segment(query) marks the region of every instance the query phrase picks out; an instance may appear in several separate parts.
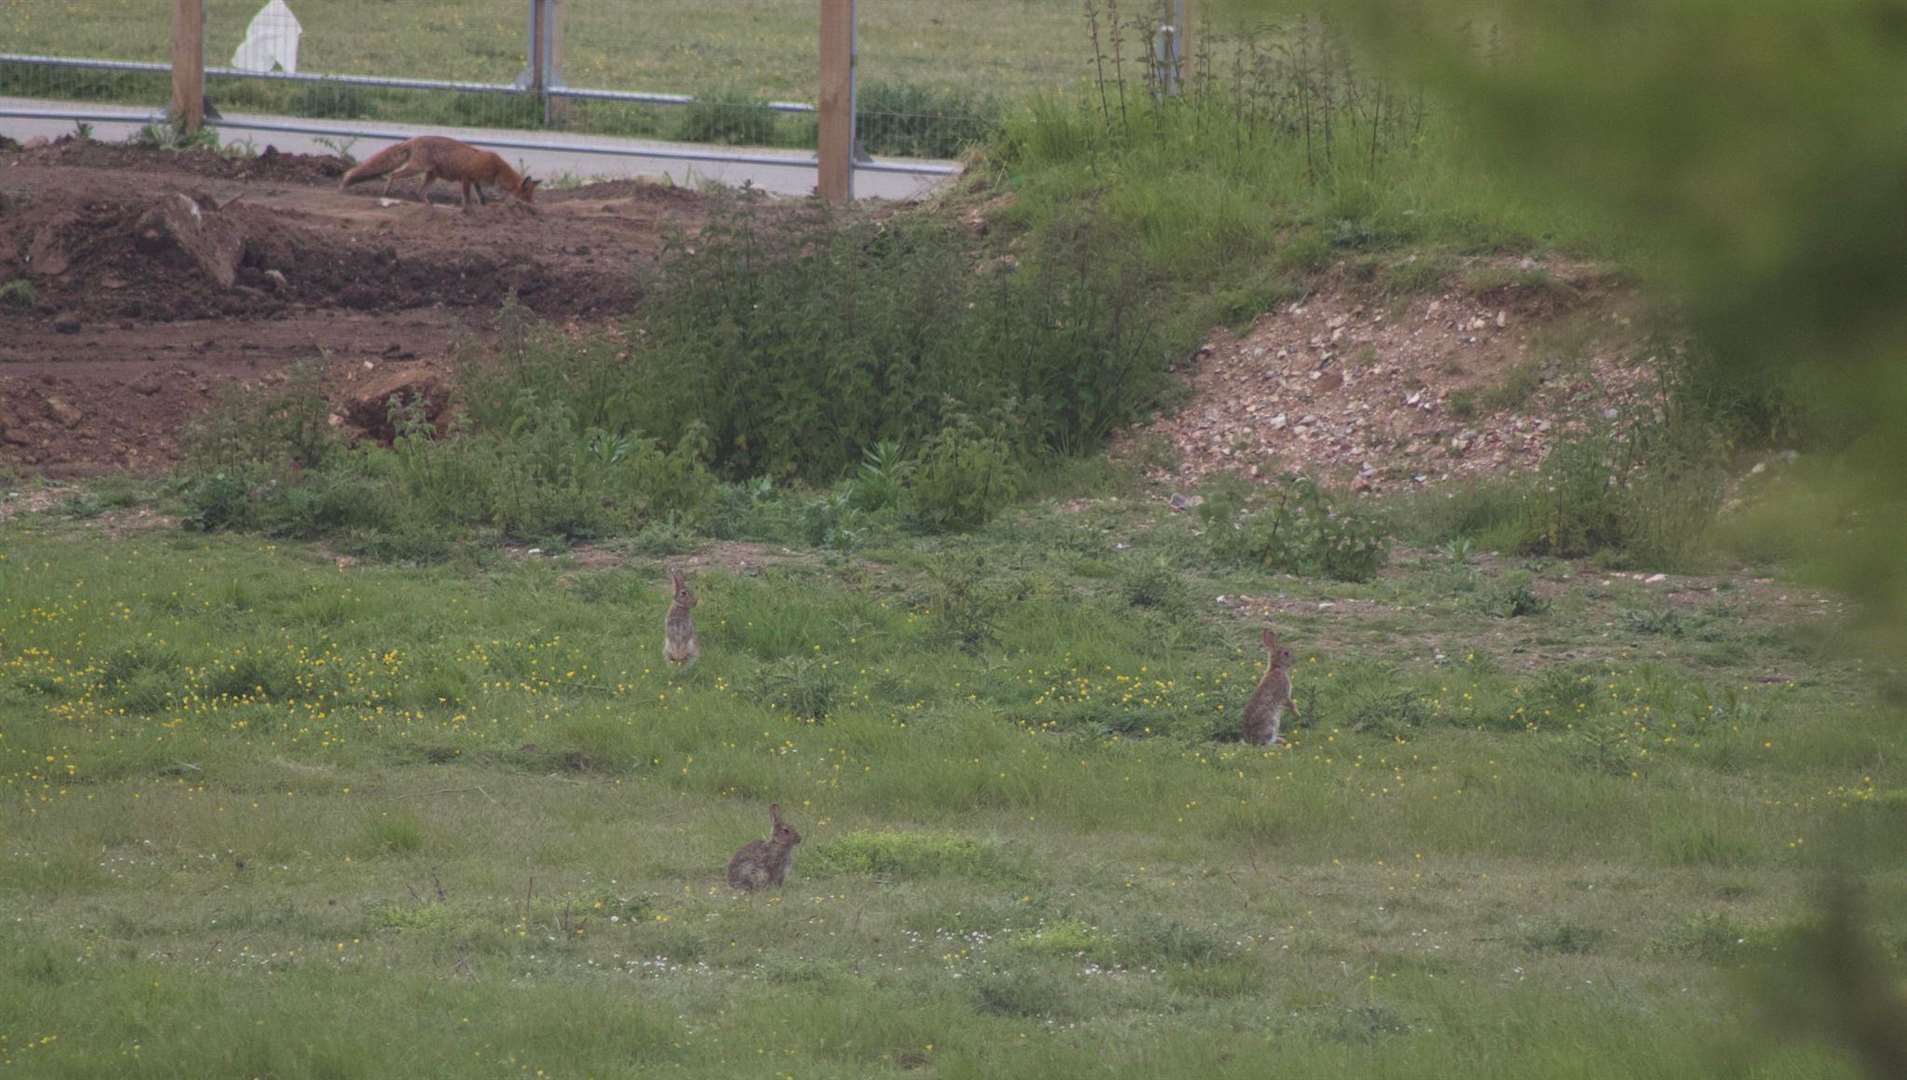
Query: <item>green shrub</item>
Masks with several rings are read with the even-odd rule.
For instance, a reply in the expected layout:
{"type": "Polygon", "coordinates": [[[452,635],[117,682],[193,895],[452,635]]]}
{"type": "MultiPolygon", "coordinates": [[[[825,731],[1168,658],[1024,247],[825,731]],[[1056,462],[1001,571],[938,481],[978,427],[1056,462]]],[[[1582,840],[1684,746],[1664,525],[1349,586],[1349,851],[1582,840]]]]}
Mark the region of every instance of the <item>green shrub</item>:
{"type": "Polygon", "coordinates": [[[751,204],[737,203],[718,214],[692,247],[675,247],[665,258],[636,327],[644,344],[624,357],[604,346],[546,344],[540,364],[501,366],[511,377],[471,390],[472,413],[484,424],[524,385],[560,384],[583,421],[613,431],[641,431],[670,443],[692,421],[707,425],[713,468],[730,479],[764,476],[831,484],[862,463],[868,448],[884,441],[922,448],[959,414],[1014,417],[1012,454],[1087,452],[1158,399],[1164,387],[1164,353],[1151,326],[1136,316],[1141,284],[1091,233],[1026,255],[1018,271],[976,274],[966,235],[941,219],[835,220],[810,212],[780,214],[771,229],[751,204]]]}
{"type": "Polygon", "coordinates": [[[1301,476],[1287,476],[1272,487],[1270,495],[1261,497],[1240,482],[1217,480],[1199,507],[1213,553],[1222,559],[1300,575],[1324,576],[1347,582],[1371,581],[1388,560],[1388,540],[1380,521],[1363,513],[1340,509],[1312,480],[1301,476]]]}
{"type": "Polygon", "coordinates": [[[976,653],[998,640],[998,623],[1012,599],[1006,586],[986,576],[985,563],[979,557],[942,559],[931,568],[928,589],[921,605],[933,617],[938,635],[970,653],[976,653]]]}
{"type": "Polygon", "coordinates": [[[1620,562],[1649,567],[1682,565],[1695,555],[1721,502],[1724,460],[1716,431],[1684,412],[1663,419],[1645,418],[1620,431],[1602,426],[1558,442],[1542,465],[1538,488],[1528,501],[1521,551],[1563,557],[1580,557],[1607,551],[1618,555],[1620,562]]]}
{"type": "Polygon", "coordinates": [[[926,441],[912,469],[906,494],[906,507],[909,518],[930,531],[962,530],[980,526],[1016,497],[1024,484],[1025,473],[1010,443],[1000,435],[987,432],[965,415],[955,415],[947,426],[926,441]]]}
{"type": "Polygon", "coordinates": [[[1505,618],[1516,618],[1543,614],[1551,608],[1552,601],[1532,590],[1529,574],[1513,575],[1483,601],[1486,612],[1505,618]]]}

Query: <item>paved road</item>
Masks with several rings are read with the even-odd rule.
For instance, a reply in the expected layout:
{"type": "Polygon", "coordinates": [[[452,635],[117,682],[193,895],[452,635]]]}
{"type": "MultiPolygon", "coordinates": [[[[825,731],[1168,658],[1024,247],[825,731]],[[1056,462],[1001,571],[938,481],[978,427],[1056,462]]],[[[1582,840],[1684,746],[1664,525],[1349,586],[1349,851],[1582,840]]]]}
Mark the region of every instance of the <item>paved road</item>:
{"type": "MultiPolygon", "coordinates": [[[[810,195],[817,180],[811,152],[712,147],[612,137],[421,125],[408,126],[362,121],[335,121],[228,113],[212,125],[226,144],[249,139],[258,149],[274,144],[281,152],[328,153],[345,144],[360,161],[393,142],[418,134],[440,134],[494,149],[539,178],[573,177],[582,180],[640,177],[667,178],[689,187],[706,181],[735,186],[745,183],[781,195],[810,195]],[[750,159],[742,162],[708,160],[718,154],[740,154],[750,159]]],[[[72,132],[80,119],[92,123],[96,139],[115,142],[133,136],[154,114],[146,109],[0,97],[0,133],[23,142],[35,136],[55,137],[72,132]]],[[[896,200],[919,199],[950,179],[949,175],[923,175],[858,169],[854,180],[857,197],[896,200]]],[[[933,162],[938,165],[958,170],[955,162],[933,162]]]]}

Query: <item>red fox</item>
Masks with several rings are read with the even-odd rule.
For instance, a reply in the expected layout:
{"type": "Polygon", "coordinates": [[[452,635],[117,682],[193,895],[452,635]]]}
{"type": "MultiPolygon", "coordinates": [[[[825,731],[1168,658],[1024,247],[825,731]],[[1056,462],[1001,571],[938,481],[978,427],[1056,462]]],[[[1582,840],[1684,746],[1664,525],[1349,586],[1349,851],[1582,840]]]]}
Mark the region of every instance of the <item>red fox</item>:
{"type": "Polygon", "coordinates": [[[438,178],[461,182],[463,191],[462,209],[468,213],[473,187],[480,204],[485,202],[481,184],[490,182],[529,204],[533,201],[533,192],[539,181],[520,175],[496,153],[479,149],[450,138],[438,136],[419,136],[400,142],[381,151],[345,172],[339,190],[361,180],[388,176],[383,194],[388,195],[396,179],[422,173],[419,198],[428,205],[428,189],[438,178]]]}

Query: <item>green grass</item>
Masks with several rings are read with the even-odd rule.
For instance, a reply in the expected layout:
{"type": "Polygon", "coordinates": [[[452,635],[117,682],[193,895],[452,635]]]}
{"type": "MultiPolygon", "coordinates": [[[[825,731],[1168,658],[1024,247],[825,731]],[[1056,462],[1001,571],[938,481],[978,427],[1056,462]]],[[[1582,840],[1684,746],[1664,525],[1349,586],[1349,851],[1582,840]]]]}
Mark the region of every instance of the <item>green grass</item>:
{"type": "Polygon", "coordinates": [[[685,673],[659,664],[662,562],[637,556],[503,558],[474,548],[445,566],[340,565],[319,547],[156,529],[110,538],[123,487],[85,516],[54,509],[0,525],[0,892],[14,916],[0,930],[0,1059],[30,1075],[378,1075],[401,1058],[414,1075],[1028,1075],[1688,1076],[1853,1077],[1852,1065],[1825,1047],[1762,1036],[1740,979],[1812,917],[1811,885],[1826,860],[1858,859],[1886,941],[1904,934],[1902,727],[1857,664],[1749,582],[1691,581],[1714,598],[1674,636],[1650,586],[1585,578],[1566,561],[1524,568],[1403,551],[1377,579],[1357,586],[1269,575],[1210,561],[1189,520],[1104,477],[1084,507],[1027,504],[966,539],[888,536],[853,558],[822,551],[697,576],[704,659],[685,673]],[[1277,597],[1307,725],[1275,752],[1224,741],[1259,670],[1255,624],[1210,597],[1277,597]],[[765,833],[771,800],[805,836],[784,890],[738,897],[720,879],[729,853],[765,833]],[[970,574],[994,606],[976,645],[948,604],[947,575],[970,574]],[[1477,602],[1509,579],[1554,599],[1547,612],[1504,620],[1477,602]],[[827,709],[807,710],[789,688],[827,687],[827,709]]]}

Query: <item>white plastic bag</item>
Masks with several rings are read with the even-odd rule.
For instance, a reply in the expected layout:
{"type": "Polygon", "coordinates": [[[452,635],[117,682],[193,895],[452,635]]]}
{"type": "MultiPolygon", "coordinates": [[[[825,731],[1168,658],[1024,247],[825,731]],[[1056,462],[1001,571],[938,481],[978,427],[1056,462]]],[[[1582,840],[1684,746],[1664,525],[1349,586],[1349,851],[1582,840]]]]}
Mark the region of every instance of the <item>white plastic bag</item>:
{"type": "Polygon", "coordinates": [[[297,72],[297,58],[302,29],[300,23],[283,0],[271,0],[251,20],[244,39],[233,55],[231,67],[248,71],[271,72],[275,66],[288,73],[297,72]]]}

